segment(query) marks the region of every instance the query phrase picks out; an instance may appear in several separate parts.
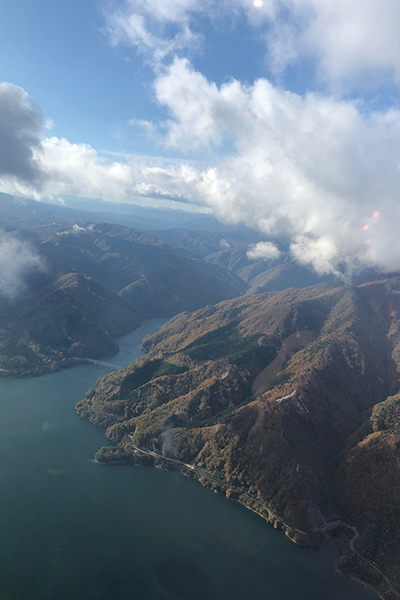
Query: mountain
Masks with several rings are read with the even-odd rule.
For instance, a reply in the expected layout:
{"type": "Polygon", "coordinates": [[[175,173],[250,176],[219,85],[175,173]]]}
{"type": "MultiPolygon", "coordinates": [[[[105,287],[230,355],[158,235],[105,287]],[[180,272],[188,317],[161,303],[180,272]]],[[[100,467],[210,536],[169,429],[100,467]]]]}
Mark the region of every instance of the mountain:
{"type": "MultiPolygon", "coordinates": [[[[118,223],[132,227],[141,227],[147,229],[167,229],[179,227],[183,227],[187,229],[204,229],[208,230],[223,227],[221,222],[216,219],[212,214],[196,212],[174,208],[145,206],[132,204],[114,203],[100,199],[85,198],[67,195],[63,195],[62,200],[62,207],[70,209],[76,209],[97,215],[94,221],[99,222],[105,221],[113,223],[118,223]]],[[[49,200],[45,202],[53,202],[49,200]]]]}
{"type": "Polygon", "coordinates": [[[181,311],[194,309],[242,294],[248,287],[240,278],[219,265],[211,265],[192,255],[183,249],[162,241],[158,244],[148,243],[147,236],[119,225],[101,224],[76,233],[72,230],[57,232],[43,237],[38,248],[40,253],[55,272],[64,272],[77,271],[95,279],[122,297],[140,319],[162,316],[171,316],[181,311]]]}
{"type": "Polygon", "coordinates": [[[118,346],[112,336],[117,336],[136,328],[140,322],[123,299],[94,280],[75,273],[69,273],[55,278],[49,282],[40,280],[40,276],[31,284],[29,296],[13,303],[3,302],[0,311],[0,376],[27,376],[38,375],[75,364],[83,358],[97,358],[118,352],[118,346]]]}
{"type": "Polygon", "coordinates": [[[100,200],[70,197],[65,197],[63,204],[46,201],[37,201],[30,199],[14,197],[0,192],[0,225],[8,225],[19,227],[39,228],[44,225],[59,225],[68,223],[81,225],[86,222],[93,223],[100,223],[105,222],[124,225],[133,228],[140,228],[148,230],[158,230],[170,228],[183,227],[187,229],[220,229],[224,227],[213,215],[169,209],[162,209],[126,204],[116,204],[100,200]]]}
{"type": "Polygon", "coordinates": [[[96,456],[98,461],[156,463],[192,474],[203,483],[226,492],[269,519],[299,543],[317,543],[324,532],[347,523],[358,528],[360,536],[352,542],[359,555],[348,545],[340,565],[342,570],[377,587],[384,598],[396,598],[377,569],[383,570],[399,590],[400,586],[400,403],[398,373],[400,354],[400,276],[352,286],[333,287],[328,284],[241,297],[174,317],[156,334],[145,339],[143,345],[148,354],[121,371],[104,376],[77,406],[78,413],[107,429],[107,436],[119,445],[103,448],[96,456]]]}
{"type": "Polygon", "coordinates": [[[304,288],[324,282],[335,282],[335,277],[331,275],[320,275],[311,267],[299,264],[292,259],[288,250],[283,246],[280,256],[274,259],[268,259],[262,258],[255,260],[248,258],[247,253],[250,247],[249,242],[235,247],[226,248],[207,256],[206,261],[223,266],[236,274],[249,284],[248,294],[254,294],[269,291],[278,291],[293,287],[304,288]]]}
{"type": "MultiPolygon", "coordinates": [[[[257,231],[242,227],[225,227],[209,231],[178,228],[161,230],[157,232],[158,237],[170,243],[186,249],[191,252],[204,259],[210,256],[220,252],[224,249],[230,250],[239,247],[247,251],[250,245],[263,239],[257,231]]],[[[219,262],[211,260],[210,262],[219,262]]]]}
{"type": "Polygon", "coordinates": [[[184,310],[192,310],[243,293],[247,286],[241,279],[222,267],[208,264],[184,250],[160,240],[158,244],[149,243],[144,234],[119,225],[75,225],[70,227],[46,227],[35,230],[17,230],[10,227],[3,229],[10,236],[28,243],[42,259],[42,267],[34,270],[28,278],[25,290],[13,301],[0,298],[0,376],[23,376],[40,374],[79,362],[84,358],[97,358],[118,352],[118,345],[112,338],[131,332],[146,318],[173,315],[184,310]]]}

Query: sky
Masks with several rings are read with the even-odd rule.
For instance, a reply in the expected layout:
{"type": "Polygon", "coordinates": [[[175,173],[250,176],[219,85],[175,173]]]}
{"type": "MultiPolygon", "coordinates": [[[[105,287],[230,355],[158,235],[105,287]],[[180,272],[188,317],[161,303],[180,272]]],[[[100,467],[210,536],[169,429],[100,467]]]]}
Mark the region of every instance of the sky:
{"type": "Polygon", "coordinates": [[[387,272],[400,269],[399,216],[400,166],[400,2],[394,0],[243,0],[79,0],[0,0],[0,191],[41,199],[72,195],[121,202],[191,203],[214,212],[223,222],[253,226],[271,240],[252,250],[254,258],[280,256],[274,239],[287,237],[293,258],[323,273],[355,273],[369,265],[387,272]]]}

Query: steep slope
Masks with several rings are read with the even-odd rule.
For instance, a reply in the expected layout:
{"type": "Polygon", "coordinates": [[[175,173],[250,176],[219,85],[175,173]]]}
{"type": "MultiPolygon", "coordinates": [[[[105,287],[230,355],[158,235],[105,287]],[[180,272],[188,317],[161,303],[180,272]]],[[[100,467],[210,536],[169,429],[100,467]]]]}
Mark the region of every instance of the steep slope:
{"type": "Polygon", "coordinates": [[[73,363],[79,358],[115,354],[119,347],[112,338],[131,332],[146,318],[174,315],[183,310],[193,310],[245,292],[246,285],[241,279],[218,265],[210,265],[188,253],[185,249],[173,246],[151,234],[144,234],[119,225],[81,226],[75,225],[67,228],[45,228],[41,230],[18,230],[8,227],[1,229],[9,236],[30,245],[42,259],[42,266],[26,277],[26,288],[11,302],[0,296],[0,376],[17,376],[38,374],[73,363]]]}
{"type": "MultiPolygon", "coordinates": [[[[243,297],[174,318],[158,333],[146,339],[143,344],[149,354],[122,371],[105,376],[77,407],[79,414],[107,428],[107,434],[119,446],[101,449],[96,458],[106,461],[142,461],[144,455],[135,448],[143,448],[149,461],[163,455],[193,466],[193,472],[203,483],[207,480],[277,522],[278,514],[288,535],[298,541],[313,540],[319,532],[336,527],[343,518],[360,528],[361,535],[355,545],[360,552],[366,548],[368,556],[390,575],[396,585],[400,585],[398,542],[399,531],[398,508],[400,465],[398,458],[398,397],[391,398],[398,390],[398,333],[400,325],[400,278],[393,278],[353,287],[331,288],[325,284],[302,290],[291,289],[280,292],[243,297]],[[375,460],[385,463],[385,470],[378,470],[375,460]],[[390,511],[384,506],[390,497],[390,511]]],[[[352,572],[369,579],[353,565],[352,572]]]]}
{"type": "Polygon", "coordinates": [[[76,271],[87,274],[118,294],[126,301],[141,319],[159,316],[171,316],[183,310],[193,310],[202,306],[242,294],[248,287],[239,277],[217,265],[210,265],[191,255],[183,249],[164,242],[156,245],[147,243],[135,232],[126,227],[103,224],[85,231],[54,233],[46,237],[39,246],[40,255],[45,256],[50,267],[55,273],[76,271]]]}
{"type": "Polygon", "coordinates": [[[248,259],[247,254],[250,247],[248,243],[231,248],[227,248],[208,256],[207,261],[213,264],[218,264],[228,269],[239,276],[250,285],[247,294],[254,294],[269,291],[278,291],[293,287],[303,288],[323,282],[334,282],[335,278],[330,275],[320,276],[312,268],[296,263],[290,256],[289,252],[283,249],[279,258],[269,259],[248,259]]]}
{"type": "Polygon", "coordinates": [[[41,374],[74,364],[84,357],[95,358],[102,356],[115,354],[119,349],[112,336],[117,336],[136,328],[140,322],[123,299],[92,279],[74,273],[61,276],[48,283],[39,280],[32,284],[30,297],[11,304],[3,303],[0,312],[0,375],[15,376],[29,376],[41,374]]]}

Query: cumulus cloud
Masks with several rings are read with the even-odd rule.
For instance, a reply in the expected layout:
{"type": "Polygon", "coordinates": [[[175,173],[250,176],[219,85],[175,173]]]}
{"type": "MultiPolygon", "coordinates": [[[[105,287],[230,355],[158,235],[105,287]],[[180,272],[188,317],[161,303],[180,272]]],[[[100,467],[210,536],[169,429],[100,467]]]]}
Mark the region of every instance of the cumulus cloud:
{"type": "Polygon", "coordinates": [[[260,242],[254,245],[252,245],[247,253],[247,257],[251,260],[266,259],[276,259],[280,257],[280,252],[278,248],[271,242],[260,242]]]}
{"type": "MultiPolygon", "coordinates": [[[[52,195],[68,194],[101,198],[113,201],[126,201],[141,196],[187,201],[210,208],[221,219],[228,223],[244,223],[259,230],[271,238],[286,238],[297,261],[313,265],[320,273],[354,271],[364,265],[376,265],[388,270],[400,268],[400,240],[397,229],[400,214],[400,111],[395,109],[367,114],[360,103],[312,93],[301,96],[283,90],[262,78],[249,86],[233,80],[221,86],[209,81],[184,59],[176,59],[155,80],[155,92],[158,103],[169,112],[169,118],[164,124],[164,142],[167,146],[202,157],[209,165],[200,169],[194,161],[158,164],[143,158],[133,157],[125,163],[107,161],[87,144],[74,144],[56,137],[42,139],[32,150],[32,159],[41,177],[41,189],[23,179],[16,184],[19,192],[52,195]],[[219,147],[227,142],[233,151],[221,158],[219,147]]],[[[254,255],[270,257],[278,251],[267,244],[250,250],[254,255]]]]}
{"type": "Polygon", "coordinates": [[[71,143],[63,138],[52,137],[43,139],[40,148],[35,154],[36,163],[42,174],[44,181],[42,186],[41,195],[72,195],[103,198],[113,201],[120,201],[133,186],[132,170],[127,164],[119,162],[110,163],[103,158],[88,144],[80,143],[71,143]]]}
{"type": "Polygon", "coordinates": [[[0,295],[11,300],[15,298],[23,289],[25,285],[26,277],[33,269],[41,267],[41,259],[35,250],[27,243],[20,241],[9,235],[2,233],[0,235],[0,295]]]}
{"type": "Polygon", "coordinates": [[[170,114],[165,142],[169,146],[194,152],[217,147],[228,139],[235,150],[224,159],[216,160],[209,168],[200,170],[186,163],[172,168],[142,168],[144,186],[209,206],[221,219],[232,223],[243,222],[271,236],[286,236],[291,242],[291,251],[297,260],[311,264],[321,273],[358,269],[360,265],[373,264],[388,269],[398,268],[400,264],[400,244],[397,229],[400,208],[398,200],[400,189],[400,111],[392,109],[365,115],[359,103],[311,93],[301,96],[280,89],[265,79],[260,79],[251,86],[232,81],[219,87],[194,70],[186,60],[176,59],[156,81],[156,93],[159,102],[167,108],[170,114]]]}
{"type": "MultiPolygon", "coordinates": [[[[366,265],[375,265],[387,270],[400,269],[400,240],[397,229],[400,215],[400,112],[397,108],[368,114],[360,102],[309,93],[302,96],[283,90],[262,77],[251,85],[232,80],[219,87],[194,69],[186,59],[176,59],[156,77],[154,88],[157,102],[170,115],[163,125],[165,146],[199,157],[204,162],[182,161],[158,163],[142,157],[127,157],[127,162],[109,162],[87,144],[72,144],[67,139],[37,137],[43,117],[20,88],[10,88],[30,115],[36,115],[37,119],[27,118],[28,123],[36,123],[35,135],[24,137],[27,130],[21,119],[13,129],[16,138],[24,141],[31,170],[7,171],[7,161],[0,161],[0,168],[4,178],[9,174],[17,193],[53,196],[66,194],[101,198],[112,201],[128,201],[140,196],[186,201],[209,208],[226,223],[244,223],[273,238],[285,238],[296,260],[313,266],[319,273],[352,272],[366,265]],[[233,148],[229,154],[220,154],[220,147],[233,148]]],[[[267,244],[249,250],[253,255],[271,258],[278,249],[267,244]]]]}
{"type": "Polygon", "coordinates": [[[38,181],[40,177],[40,172],[37,167],[33,154],[40,147],[41,135],[45,125],[45,120],[40,108],[31,101],[25,91],[21,87],[4,81],[0,86],[0,176],[9,176],[28,181],[38,181]]]}
{"type": "Polygon", "coordinates": [[[334,87],[361,85],[374,88],[388,79],[400,84],[400,5],[398,0],[337,0],[330,2],[326,0],[268,0],[257,8],[251,0],[154,0],[150,2],[143,0],[126,0],[113,3],[107,14],[107,27],[113,44],[129,44],[151,57],[154,62],[158,63],[183,51],[196,50],[201,46],[202,36],[198,28],[201,21],[207,18],[216,28],[224,18],[241,24],[246,20],[265,47],[267,64],[278,72],[302,59],[309,59],[315,64],[319,78],[334,87]]]}

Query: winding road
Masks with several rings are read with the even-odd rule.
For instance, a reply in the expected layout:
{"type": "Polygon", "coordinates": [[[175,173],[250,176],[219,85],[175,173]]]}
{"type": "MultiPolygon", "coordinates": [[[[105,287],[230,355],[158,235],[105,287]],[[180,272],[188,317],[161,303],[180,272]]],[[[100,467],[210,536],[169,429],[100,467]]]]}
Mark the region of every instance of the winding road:
{"type": "MultiPolygon", "coordinates": [[[[232,490],[238,494],[258,504],[266,511],[269,516],[282,522],[287,527],[303,535],[307,535],[307,533],[294,527],[286,522],[272,511],[260,500],[243,491],[236,489],[228,484],[221,481],[212,476],[209,472],[181,461],[160,455],[153,451],[137,447],[133,442],[133,434],[128,434],[131,444],[132,449],[136,452],[152,457],[157,460],[161,460],[173,463],[185,468],[194,473],[221,487],[232,490]]],[[[390,590],[396,598],[400,598],[400,593],[396,591],[388,577],[373,563],[365,558],[356,550],[354,545],[360,534],[356,528],[341,521],[336,521],[327,524],[315,531],[323,533],[338,527],[345,527],[353,531],[354,535],[349,544],[350,550],[358,556],[373,569],[379,573],[388,586],[390,590]]]]}

